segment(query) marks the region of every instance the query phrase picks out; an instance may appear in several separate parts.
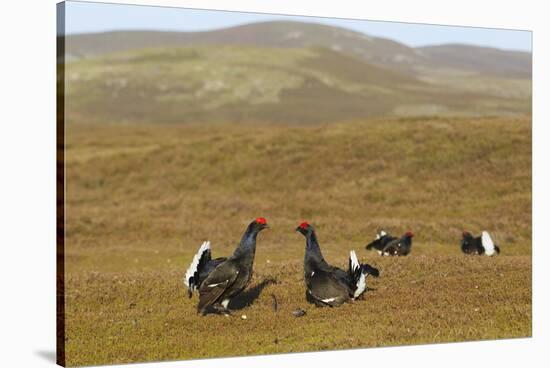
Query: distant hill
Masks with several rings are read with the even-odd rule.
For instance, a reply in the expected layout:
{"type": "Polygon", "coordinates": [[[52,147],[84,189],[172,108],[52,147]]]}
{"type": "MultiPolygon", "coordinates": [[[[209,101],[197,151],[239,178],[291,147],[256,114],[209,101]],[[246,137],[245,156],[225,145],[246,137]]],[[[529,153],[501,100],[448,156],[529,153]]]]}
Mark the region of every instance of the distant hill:
{"type": "Polygon", "coordinates": [[[315,123],[383,116],[482,115],[518,115],[531,113],[531,53],[526,53],[463,45],[447,45],[413,48],[388,39],[373,37],[347,29],[314,23],[288,22],[264,22],[205,32],[176,32],[130,31],[72,35],[66,37],[67,83],[66,94],[68,98],[66,106],[72,120],[102,122],[211,122],[244,121],[280,123],[315,123]]]}
{"type": "Polygon", "coordinates": [[[383,67],[348,54],[321,47],[289,48],[246,46],[205,45],[192,47],[161,47],[134,49],[109,53],[68,63],[66,67],[66,106],[69,122],[174,123],[220,122],[303,123],[320,123],[385,116],[468,115],[514,115],[530,113],[530,88],[520,80],[489,80],[495,90],[487,90],[485,82],[481,83],[483,88],[475,86],[483,79],[461,75],[458,79],[446,79],[440,76],[433,80],[422,80],[405,72],[383,67]],[[502,93],[509,90],[515,93],[502,93]]]}
{"type": "Polygon", "coordinates": [[[532,59],[531,53],[516,51],[503,50],[492,48],[458,44],[449,44],[445,45],[422,47],[416,49],[423,53],[429,59],[428,63],[436,67],[444,66],[456,69],[488,74],[511,77],[530,78],[532,73],[531,69],[532,59]]]}
{"type": "Polygon", "coordinates": [[[429,72],[436,68],[454,69],[508,77],[531,77],[531,53],[510,51],[475,46],[453,45],[413,48],[388,39],[369,36],[361,33],[338,27],[313,23],[274,21],[248,24],[224,29],[202,32],[123,31],[89,34],[73,35],[67,36],[67,51],[69,60],[141,48],[158,47],[177,47],[205,45],[240,45],[262,47],[290,48],[323,47],[358,57],[373,64],[409,73],[417,73],[429,72]]]}

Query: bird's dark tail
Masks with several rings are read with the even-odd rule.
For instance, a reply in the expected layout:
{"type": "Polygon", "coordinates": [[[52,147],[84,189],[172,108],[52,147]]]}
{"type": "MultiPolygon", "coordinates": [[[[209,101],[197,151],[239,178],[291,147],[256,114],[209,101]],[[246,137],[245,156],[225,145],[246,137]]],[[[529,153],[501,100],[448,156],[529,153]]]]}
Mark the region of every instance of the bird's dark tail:
{"type": "Polygon", "coordinates": [[[369,274],[375,277],[379,277],[379,271],[378,269],[373,267],[368,264],[362,264],[362,273],[369,274]]]}
{"type": "Polygon", "coordinates": [[[194,291],[198,289],[199,283],[199,274],[204,265],[211,260],[210,241],[204,241],[198,251],[195,255],[190,265],[185,274],[184,279],[184,283],[188,288],[188,295],[190,299],[194,291]]]}

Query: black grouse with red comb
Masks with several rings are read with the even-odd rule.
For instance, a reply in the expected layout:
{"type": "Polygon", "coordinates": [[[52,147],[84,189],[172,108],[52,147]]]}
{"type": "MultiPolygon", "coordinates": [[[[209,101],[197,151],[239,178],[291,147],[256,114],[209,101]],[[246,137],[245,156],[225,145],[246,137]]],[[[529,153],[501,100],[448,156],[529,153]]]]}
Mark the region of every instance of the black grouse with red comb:
{"type": "Polygon", "coordinates": [[[362,296],[366,289],[366,279],[368,275],[379,276],[379,271],[375,268],[367,264],[360,264],[354,251],[350,251],[349,267],[347,272],[337,267],[329,265],[323,258],[317,239],[314,228],[306,221],[296,228],[306,239],[306,248],[304,262],[304,274],[306,286],[306,299],[318,306],[339,306],[344,303],[358,298],[362,296]]]}
{"type": "Polygon", "coordinates": [[[256,246],[257,235],[268,226],[265,218],[258,218],[249,224],[239,244],[231,257],[212,260],[210,256],[210,243],[206,242],[202,245],[186,273],[185,280],[190,295],[198,288],[199,294],[198,312],[205,314],[210,306],[225,314],[229,313],[228,305],[230,301],[246,287],[251,279],[256,246]]]}

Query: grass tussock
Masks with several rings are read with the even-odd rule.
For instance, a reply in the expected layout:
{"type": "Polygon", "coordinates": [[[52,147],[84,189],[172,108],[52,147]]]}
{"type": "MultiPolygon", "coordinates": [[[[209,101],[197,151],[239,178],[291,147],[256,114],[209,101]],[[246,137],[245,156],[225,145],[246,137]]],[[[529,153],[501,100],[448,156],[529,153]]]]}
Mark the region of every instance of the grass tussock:
{"type": "Polygon", "coordinates": [[[67,362],[72,365],[112,363],[426,343],[531,336],[531,126],[529,118],[420,118],[396,120],[371,120],[316,126],[214,125],[68,125],[67,130],[67,189],[66,260],[67,362]],[[228,255],[234,249],[248,221],[258,216],[265,216],[273,229],[259,236],[254,278],[246,294],[235,305],[235,317],[196,315],[196,298],[187,299],[181,278],[199,244],[206,239],[211,240],[214,256],[228,255]],[[323,252],[329,262],[344,266],[349,249],[357,250],[359,258],[381,269],[381,277],[372,281],[365,299],[336,309],[318,309],[305,303],[302,268],[304,240],[292,230],[303,218],[316,225],[323,252]],[[412,256],[395,259],[381,258],[363,249],[381,227],[397,235],[410,228],[415,232],[412,256]],[[502,254],[496,258],[462,256],[458,244],[463,228],[476,233],[488,229],[501,246],[502,254]],[[290,311],[299,307],[306,310],[306,316],[295,319],[290,311]],[[273,312],[271,293],[277,298],[279,309],[273,312]]]}

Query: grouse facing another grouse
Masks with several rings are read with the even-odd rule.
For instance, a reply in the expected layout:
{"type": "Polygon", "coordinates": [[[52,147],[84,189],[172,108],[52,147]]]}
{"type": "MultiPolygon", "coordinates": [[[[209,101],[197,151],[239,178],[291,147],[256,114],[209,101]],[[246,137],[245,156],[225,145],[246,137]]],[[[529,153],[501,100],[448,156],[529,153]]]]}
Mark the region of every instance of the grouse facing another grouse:
{"type": "Polygon", "coordinates": [[[406,232],[401,238],[397,238],[390,235],[384,231],[379,232],[374,240],[366,246],[366,250],[376,249],[381,256],[404,256],[408,255],[411,251],[412,245],[412,239],[414,235],[411,231],[406,232]]]}
{"type": "Polygon", "coordinates": [[[193,291],[198,289],[199,297],[198,312],[205,314],[207,309],[211,306],[225,314],[229,314],[228,305],[231,299],[242,291],[251,280],[257,234],[268,227],[265,218],[258,218],[249,224],[237,248],[229,258],[219,258],[212,260],[210,252],[210,242],[205,242],[199,249],[186,273],[184,282],[188,287],[188,295],[192,295],[193,291]]]}
{"type": "Polygon", "coordinates": [[[305,222],[297,226],[296,230],[306,237],[306,247],[304,263],[304,272],[306,287],[306,299],[318,306],[339,306],[344,303],[358,298],[366,291],[366,279],[369,274],[378,277],[380,272],[375,268],[367,264],[360,264],[354,251],[350,251],[349,268],[347,272],[339,268],[329,265],[323,258],[316,236],[314,229],[309,223],[305,222]]]}
{"type": "Polygon", "coordinates": [[[494,243],[490,235],[487,231],[483,231],[481,236],[475,238],[470,232],[464,231],[463,233],[463,237],[461,241],[461,249],[463,253],[467,254],[476,255],[480,255],[484,254],[488,256],[492,256],[501,252],[499,246],[494,243]]]}

